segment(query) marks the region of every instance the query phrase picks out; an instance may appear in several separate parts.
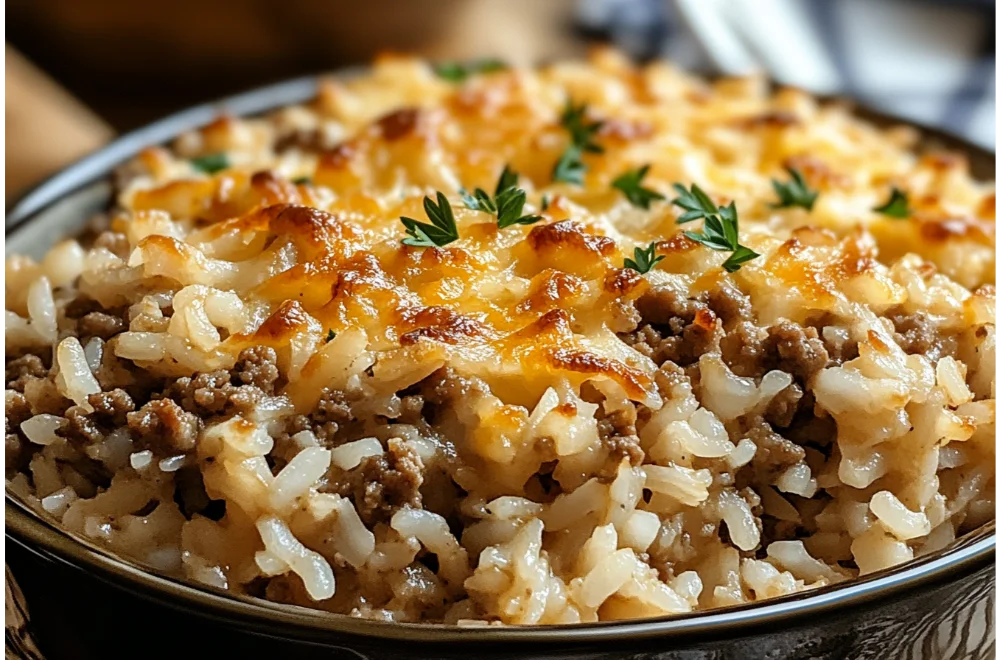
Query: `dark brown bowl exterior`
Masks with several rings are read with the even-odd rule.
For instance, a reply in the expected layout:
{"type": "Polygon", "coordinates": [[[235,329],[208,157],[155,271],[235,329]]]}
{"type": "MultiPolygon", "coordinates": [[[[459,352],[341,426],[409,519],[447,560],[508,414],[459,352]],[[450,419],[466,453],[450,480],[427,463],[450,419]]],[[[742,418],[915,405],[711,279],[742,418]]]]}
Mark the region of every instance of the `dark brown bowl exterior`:
{"type": "MultiPolygon", "coordinates": [[[[995,657],[995,528],[993,523],[964,537],[947,549],[897,568],[853,582],[752,605],[655,620],[553,627],[458,627],[378,623],[237,597],[153,574],[41,519],[8,493],[5,502],[7,565],[6,643],[8,658],[88,659],[129,658],[274,657],[291,660],[311,658],[385,659],[432,658],[490,659],[627,658],[650,660],[748,660],[762,658],[976,660],[995,657]]],[[[63,234],[72,234],[93,213],[106,207],[111,191],[106,181],[113,168],[148,146],[163,143],[181,132],[210,122],[222,108],[234,115],[253,114],[313,97],[317,79],[303,78],[189,110],[125,136],[46,181],[7,210],[6,227],[9,251],[42,251],[63,234]]],[[[977,178],[995,179],[995,155],[937,131],[926,131],[927,143],[966,153],[977,178]]],[[[865,110],[864,117],[882,124],[899,122],[865,110]]]]}

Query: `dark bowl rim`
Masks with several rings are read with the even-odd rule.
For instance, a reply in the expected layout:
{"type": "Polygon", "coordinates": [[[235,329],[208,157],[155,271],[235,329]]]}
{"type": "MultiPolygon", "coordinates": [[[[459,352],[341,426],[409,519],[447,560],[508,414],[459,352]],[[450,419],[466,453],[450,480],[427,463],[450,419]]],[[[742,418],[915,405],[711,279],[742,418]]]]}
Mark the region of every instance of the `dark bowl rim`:
{"type": "MultiPolygon", "coordinates": [[[[571,643],[728,634],[749,628],[785,623],[879,600],[975,572],[995,563],[996,545],[995,520],[965,536],[951,546],[899,566],[844,583],[766,601],[675,616],[617,622],[547,626],[462,626],[379,622],[240,596],[153,572],[59,528],[32,511],[5,489],[5,537],[34,553],[65,564],[174,607],[197,606],[208,610],[205,614],[220,619],[252,622],[263,630],[294,629],[305,635],[341,634],[424,643],[477,643],[486,641],[508,643],[571,643]]],[[[240,116],[259,114],[314,98],[320,79],[354,77],[365,71],[365,67],[354,67],[327,74],[303,76],[183,110],[124,135],[42,181],[6,207],[5,237],[72,193],[106,180],[115,168],[147,147],[166,143],[179,134],[209,123],[221,114],[240,116]]],[[[862,107],[857,114],[876,122],[914,126],[925,136],[951,149],[995,161],[995,153],[943,131],[862,107]]]]}

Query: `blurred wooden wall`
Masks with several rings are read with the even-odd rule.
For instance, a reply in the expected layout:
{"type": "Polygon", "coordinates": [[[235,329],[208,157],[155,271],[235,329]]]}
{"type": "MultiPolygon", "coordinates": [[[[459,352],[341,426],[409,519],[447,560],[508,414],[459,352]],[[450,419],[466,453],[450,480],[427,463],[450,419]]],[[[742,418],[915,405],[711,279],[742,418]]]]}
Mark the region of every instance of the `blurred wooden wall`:
{"type": "Polygon", "coordinates": [[[492,54],[523,62],[564,55],[578,47],[570,29],[575,0],[172,0],[168,2],[137,2],[129,0],[10,0],[6,5],[7,41],[118,128],[132,128],[164,113],[205,100],[285,78],[368,61],[377,52],[387,50],[414,52],[440,58],[492,54]]]}
{"type": "Polygon", "coordinates": [[[5,196],[9,201],[25,188],[66,164],[97,148],[111,138],[113,131],[111,127],[8,45],[5,49],[5,196]]]}
{"type": "Polygon", "coordinates": [[[575,0],[177,0],[166,2],[137,2],[130,0],[9,0],[6,5],[7,41],[67,92],[61,93],[8,48],[6,114],[8,132],[6,196],[109,138],[108,126],[118,132],[134,128],[180,108],[286,78],[366,62],[382,50],[413,52],[437,59],[496,55],[515,62],[526,63],[579,53],[584,47],[571,31],[575,0]],[[21,139],[12,141],[12,123],[21,139]]]}

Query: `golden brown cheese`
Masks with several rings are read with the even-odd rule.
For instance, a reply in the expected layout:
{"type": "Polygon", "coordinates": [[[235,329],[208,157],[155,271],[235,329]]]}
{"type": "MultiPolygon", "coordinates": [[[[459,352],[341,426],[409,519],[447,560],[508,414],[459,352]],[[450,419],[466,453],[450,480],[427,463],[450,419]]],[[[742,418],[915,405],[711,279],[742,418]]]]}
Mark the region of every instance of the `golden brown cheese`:
{"type": "MultiPolygon", "coordinates": [[[[791,89],[770,97],[757,82],[723,81],[710,88],[659,63],[639,70],[608,54],[597,54],[584,75],[569,64],[534,72],[514,70],[481,77],[459,86],[435,79],[421,61],[386,58],[369,78],[327,84],[315,104],[262,121],[224,117],[176,145],[192,155],[226,151],[236,166],[212,177],[152,175],[136,179],[121,197],[125,212],[166,211],[173,223],[192,227],[186,242],[154,235],[142,240],[135,261],[149,277],[181,267],[192,274],[191,282],[234,289],[276,315],[260,326],[266,335],[286,326],[289,341],[299,327],[282,320],[290,300],[329,331],[361,327],[378,351],[436,341],[454,351],[537,360],[545,378],[603,376],[641,398],[653,366],[620,346],[610,355],[578,342],[616,327],[617,297],[637,298],[644,283],[630,282],[620,267],[634,246],[656,238],[663,271],[709,275],[713,283],[721,257],[680,236],[674,209],[663,203],[641,214],[608,185],[622,169],[650,163],[646,185],[670,195],[669,183],[695,181],[721,202],[737,201],[746,244],[766,254],[736,278],[766,278],[815,311],[833,309],[847,287],[870,295],[874,286],[890,305],[901,297],[877,266],[880,248],[890,260],[914,250],[968,286],[993,281],[993,191],[970,180],[963,160],[947,154],[917,158],[889,137],[791,89]],[[543,194],[552,199],[541,224],[499,230],[488,215],[463,209],[454,196],[460,188],[491,187],[505,163],[517,170],[536,213],[543,194]],[[566,97],[590,104],[588,113],[604,122],[597,136],[605,153],[585,156],[588,169],[583,187],[551,182],[550,169],[567,141],[558,113],[566,97]],[[402,246],[400,216],[422,217],[421,197],[438,189],[451,195],[462,239],[441,249],[402,246]],[[820,194],[814,211],[771,208],[770,178],[784,178],[782,166],[797,167],[820,194]],[[892,185],[909,188],[915,213],[912,219],[888,219],[871,211],[892,185]],[[323,131],[343,138],[333,147],[315,150],[315,134],[323,131]],[[294,114],[303,127],[281,127],[294,114]],[[826,228],[828,233],[794,229],[806,225],[826,228]],[[312,183],[295,185],[289,179],[305,175],[312,183]]],[[[242,335],[225,340],[219,350],[227,355],[246,343],[242,335]]]]}

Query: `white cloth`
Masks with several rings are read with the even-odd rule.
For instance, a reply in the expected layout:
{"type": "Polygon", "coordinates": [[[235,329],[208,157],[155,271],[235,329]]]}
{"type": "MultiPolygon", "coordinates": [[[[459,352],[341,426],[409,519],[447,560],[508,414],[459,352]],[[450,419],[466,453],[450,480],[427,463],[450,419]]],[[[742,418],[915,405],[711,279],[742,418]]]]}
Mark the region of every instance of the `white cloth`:
{"type": "Polygon", "coordinates": [[[776,80],[822,94],[844,95],[875,108],[930,126],[940,128],[992,149],[996,142],[996,98],[995,5],[992,1],[840,0],[578,0],[579,23],[591,34],[606,38],[638,58],[665,57],[698,72],[736,74],[762,69],[776,80]]]}

